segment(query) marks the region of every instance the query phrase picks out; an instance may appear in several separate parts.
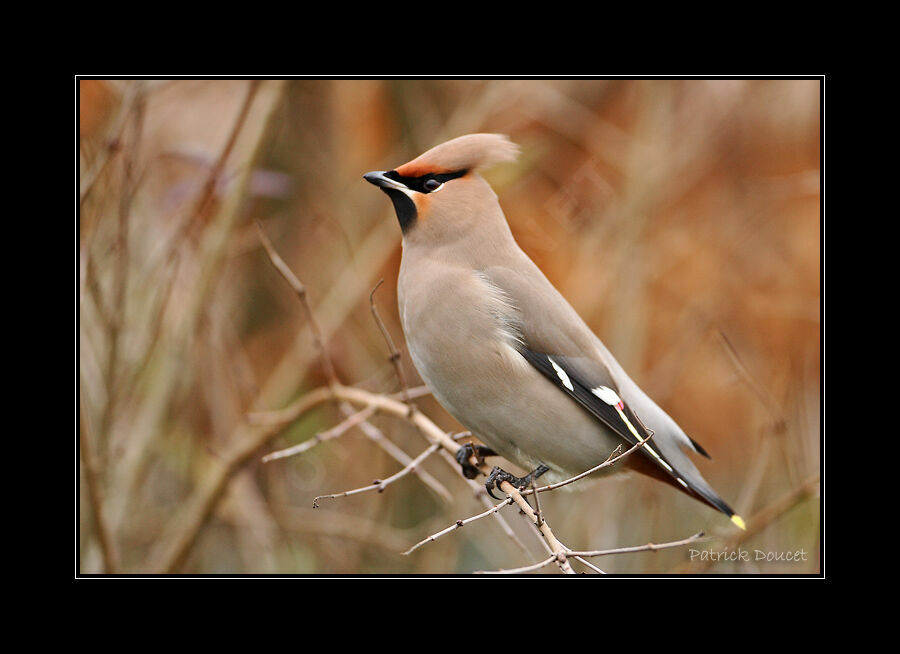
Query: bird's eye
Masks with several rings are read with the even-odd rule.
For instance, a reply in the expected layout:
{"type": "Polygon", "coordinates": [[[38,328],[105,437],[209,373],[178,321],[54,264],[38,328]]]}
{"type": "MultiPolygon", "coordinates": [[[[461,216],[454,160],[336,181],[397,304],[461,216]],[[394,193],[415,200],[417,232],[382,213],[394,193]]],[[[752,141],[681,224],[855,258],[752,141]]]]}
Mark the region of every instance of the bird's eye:
{"type": "Polygon", "coordinates": [[[424,181],[423,188],[428,192],[432,192],[438,189],[442,184],[437,180],[432,178],[424,181]]]}

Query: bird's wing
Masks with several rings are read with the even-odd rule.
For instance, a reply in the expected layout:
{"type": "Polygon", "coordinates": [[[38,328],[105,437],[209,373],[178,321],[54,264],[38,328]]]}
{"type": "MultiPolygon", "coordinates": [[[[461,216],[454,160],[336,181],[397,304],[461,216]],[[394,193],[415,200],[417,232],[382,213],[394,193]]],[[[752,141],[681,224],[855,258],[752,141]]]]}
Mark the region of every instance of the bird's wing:
{"type": "MultiPolygon", "coordinates": [[[[496,265],[478,272],[498,287],[517,311],[516,323],[520,336],[519,353],[536,369],[629,444],[634,445],[650,437],[654,428],[668,428],[666,423],[648,429],[638,413],[653,408],[661,412],[651,400],[644,408],[625,400],[617,378],[621,379],[624,373],[602,344],[569,304],[531,261],[513,268],[496,265]]],[[[662,433],[641,447],[642,452],[677,485],[690,494],[696,494],[709,504],[730,516],[735,514],[706,482],[680,449],[671,434],[662,433]]]]}

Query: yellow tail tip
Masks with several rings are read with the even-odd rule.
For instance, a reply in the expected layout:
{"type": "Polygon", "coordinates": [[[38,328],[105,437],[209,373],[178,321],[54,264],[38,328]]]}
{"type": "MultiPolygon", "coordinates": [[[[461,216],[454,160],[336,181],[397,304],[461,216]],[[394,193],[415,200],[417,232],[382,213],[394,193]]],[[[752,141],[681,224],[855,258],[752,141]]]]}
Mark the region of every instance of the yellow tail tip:
{"type": "Polygon", "coordinates": [[[743,519],[739,515],[735,514],[730,518],[733,523],[742,530],[746,530],[746,525],[743,519]]]}

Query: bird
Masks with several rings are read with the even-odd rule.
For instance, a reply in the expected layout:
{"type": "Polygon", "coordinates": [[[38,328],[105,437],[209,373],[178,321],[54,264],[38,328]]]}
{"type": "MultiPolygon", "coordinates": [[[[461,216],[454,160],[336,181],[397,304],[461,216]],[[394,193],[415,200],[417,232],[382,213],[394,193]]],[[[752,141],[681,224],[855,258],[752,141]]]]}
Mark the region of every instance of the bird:
{"type": "Polygon", "coordinates": [[[474,479],[480,472],[471,462],[498,455],[530,472],[520,478],[495,465],[485,484],[489,493],[504,479],[521,489],[540,477],[552,484],[570,478],[607,461],[617,448],[640,445],[637,452],[597,472],[598,476],[630,470],[661,480],[726,515],[739,528],[746,529],[745,522],[705,480],[686,452],[711,457],[630,378],[618,361],[515,240],[497,196],[480,172],[493,165],[516,160],[520,148],[504,134],[474,133],[445,141],[395,169],[367,172],[363,178],[383,191],[393,204],[402,235],[402,254],[397,287],[399,316],[412,362],[437,401],[483,444],[461,446],[456,456],[466,477],[474,479]]]}

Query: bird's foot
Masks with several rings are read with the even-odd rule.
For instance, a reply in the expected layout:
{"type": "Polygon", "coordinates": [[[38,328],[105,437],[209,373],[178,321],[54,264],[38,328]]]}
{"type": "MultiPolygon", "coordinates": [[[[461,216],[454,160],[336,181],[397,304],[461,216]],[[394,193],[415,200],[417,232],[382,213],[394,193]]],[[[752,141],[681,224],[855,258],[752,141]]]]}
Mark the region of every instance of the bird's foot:
{"type": "Polygon", "coordinates": [[[523,489],[532,484],[533,481],[549,470],[548,466],[542,464],[527,475],[523,477],[517,477],[496,466],[492,470],[485,483],[485,487],[489,495],[495,499],[502,499],[495,496],[492,491],[495,487],[499,487],[500,483],[507,481],[515,487],[519,489],[523,489]]]}
{"type": "Polygon", "coordinates": [[[474,455],[479,466],[484,463],[484,457],[489,456],[496,456],[496,452],[486,446],[467,442],[460,446],[456,453],[455,457],[457,461],[461,466],[464,476],[468,479],[475,479],[480,473],[478,467],[472,464],[469,459],[474,455]]]}

